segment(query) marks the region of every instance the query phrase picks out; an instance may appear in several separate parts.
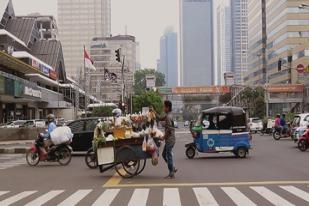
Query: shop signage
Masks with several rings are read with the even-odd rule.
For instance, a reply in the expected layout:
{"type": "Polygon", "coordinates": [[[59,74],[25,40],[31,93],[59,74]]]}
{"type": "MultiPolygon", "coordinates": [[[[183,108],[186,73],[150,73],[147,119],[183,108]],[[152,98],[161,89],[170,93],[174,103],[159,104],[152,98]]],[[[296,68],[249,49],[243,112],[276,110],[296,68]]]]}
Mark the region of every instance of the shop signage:
{"type": "Polygon", "coordinates": [[[300,84],[296,84],[294,85],[268,85],[267,87],[267,91],[270,93],[286,93],[299,92],[303,92],[304,90],[304,85],[300,84]]]}
{"type": "Polygon", "coordinates": [[[228,86],[210,86],[208,87],[177,87],[172,89],[172,93],[175,94],[223,94],[230,93],[230,87],[228,86]]]}
{"type": "Polygon", "coordinates": [[[40,90],[31,88],[27,86],[25,86],[24,89],[24,95],[25,95],[33,97],[40,98],[42,97],[42,94],[40,90]]]}
{"type": "Polygon", "coordinates": [[[44,65],[33,59],[32,60],[32,66],[38,69],[44,73],[45,75],[49,76],[49,71],[52,70],[48,67],[44,65]]]}
{"type": "Polygon", "coordinates": [[[49,76],[51,79],[56,81],[57,80],[57,76],[58,76],[56,71],[50,70],[49,72],[49,76]]]}

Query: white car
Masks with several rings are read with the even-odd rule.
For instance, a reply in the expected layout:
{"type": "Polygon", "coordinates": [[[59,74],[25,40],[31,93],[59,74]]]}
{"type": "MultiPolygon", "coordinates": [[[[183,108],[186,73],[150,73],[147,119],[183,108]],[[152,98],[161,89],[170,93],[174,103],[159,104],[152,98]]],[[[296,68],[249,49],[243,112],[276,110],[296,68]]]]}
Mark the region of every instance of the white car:
{"type": "Polygon", "coordinates": [[[13,121],[1,126],[0,128],[18,128],[26,122],[25,120],[16,120],[18,121],[13,121]]]}
{"type": "Polygon", "coordinates": [[[249,118],[249,124],[248,122],[250,130],[250,131],[255,132],[257,132],[263,130],[263,123],[261,119],[259,118],[249,118]]]}
{"type": "Polygon", "coordinates": [[[307,126],[309,123],[309,113],[301,113],[303,114],[299,114],[295,115],[293,120],[292,125],[294,127],[307,127],[307,126]]]}
{"type": "Polygon", "coordinates": [[[43,128],[47,125],[46,124],[45,120],[27,120],[25,123],[20,126],[20,127],[27,128],[32,128],[34,127],[43,128]]]}

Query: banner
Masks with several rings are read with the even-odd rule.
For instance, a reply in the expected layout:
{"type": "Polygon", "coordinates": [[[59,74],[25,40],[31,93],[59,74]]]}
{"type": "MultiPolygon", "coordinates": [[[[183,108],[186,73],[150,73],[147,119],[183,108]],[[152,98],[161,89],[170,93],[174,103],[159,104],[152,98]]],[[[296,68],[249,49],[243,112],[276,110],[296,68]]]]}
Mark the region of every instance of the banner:
{"type": "Polygon", "coordinates": [[[210,86],[208,87],[177,87],[172,89],[172,93],[175,94],[223,94],[230,93],[230,87],[226,86],[210,86]]]}
{"type": "Polygon", "coordinates": [[[293,85],[268,85],[266,88],[269,93],[286,93],[299,92],[303,92],[304,90],[304,85],[300,84],[297,84],[293,85]]]}

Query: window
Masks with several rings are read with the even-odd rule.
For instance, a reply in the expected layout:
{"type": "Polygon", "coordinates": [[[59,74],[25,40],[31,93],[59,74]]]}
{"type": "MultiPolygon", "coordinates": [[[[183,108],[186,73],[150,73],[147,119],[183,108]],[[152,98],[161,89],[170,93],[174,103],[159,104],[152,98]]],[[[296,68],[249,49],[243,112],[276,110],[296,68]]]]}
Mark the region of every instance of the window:
{"type": "Polygon", "coordinates": [[[232,125],[232,121],[230,117],[230,115],[219,115],[218,118],[218,129],[221,130],[227,130],[231,129],[232,125]]]}
{"type": "Polygon", "coordinates": [[[87,131],[94,131],[95,128],[98,123],[98,120],[96,119],[91,119],[93,120],[88,120],[86,121],[85,130],[85,131],[89,132],[87,131]]]}
{"type": "Polygon", "coordinates": [[[82,132],[84,128],[84,122],[82,121],[77,121],[72,123],[68,126],[71,128],[73,134],[80,132],[82,132]]]}

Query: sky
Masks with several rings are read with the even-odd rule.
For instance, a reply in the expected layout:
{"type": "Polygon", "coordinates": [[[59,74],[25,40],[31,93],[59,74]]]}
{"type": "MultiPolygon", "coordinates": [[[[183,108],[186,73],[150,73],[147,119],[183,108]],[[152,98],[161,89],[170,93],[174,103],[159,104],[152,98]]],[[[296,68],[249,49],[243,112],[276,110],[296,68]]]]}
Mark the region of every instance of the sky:
{"type": "MultiPolygon", "coordinates": [[[[127,34],[136,36],[138,42],[140,42],[140,55],[142,68],[156,68],[156,61],[159,57],[159,44],[160,38],[164,32],[165,28],[171,25],[177,33],[178,32],[179,24],[179,0],[112,0],[112,35],[125,34],[125,29],[127,26],[127,34]]],[[[25,15],[38,12],[45,15],[53,15],[57,17],[57,0],[13,0],[16,15],[25,15]]]]}

